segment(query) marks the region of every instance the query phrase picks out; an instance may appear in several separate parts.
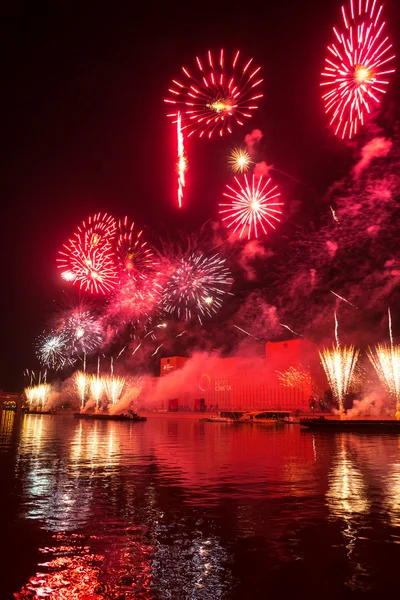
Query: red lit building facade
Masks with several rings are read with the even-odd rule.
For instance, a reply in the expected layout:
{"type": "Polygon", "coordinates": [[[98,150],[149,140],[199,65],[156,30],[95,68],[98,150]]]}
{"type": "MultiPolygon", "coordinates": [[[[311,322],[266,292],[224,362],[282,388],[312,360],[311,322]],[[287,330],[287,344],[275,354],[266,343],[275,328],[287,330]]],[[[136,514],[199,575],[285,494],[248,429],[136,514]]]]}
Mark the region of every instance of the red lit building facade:
{"type": "MultiPolygon", "coordinates": [[[[263,409],[296,410],[309,410],[312,399],[322,395],[327,387],[326,379],[321,369],[318,352],[316,345],[303,340],[294,340],[285,342],[270,342],[266,344],[265,357],[253,357],[249,358],[239,357],[219,358],[212,362],[213,367],[200,374],[194,390],[178,390],[174,398],[164,398],[163,405],[171,410],[187,409],[198,410],[234,410],[259,410],[263,409]]],[[[164,376],[183,367],[189,359],[181,356],[161,359],[160,375],[164,376]]]]}

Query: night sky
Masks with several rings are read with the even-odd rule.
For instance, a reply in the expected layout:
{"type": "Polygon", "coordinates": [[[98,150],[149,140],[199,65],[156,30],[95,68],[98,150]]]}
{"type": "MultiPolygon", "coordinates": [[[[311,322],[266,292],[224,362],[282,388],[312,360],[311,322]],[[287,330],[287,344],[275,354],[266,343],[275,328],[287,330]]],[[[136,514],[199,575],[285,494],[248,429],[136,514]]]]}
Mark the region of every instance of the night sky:
{"type": "MultiPolygon", "coordinates": [[[[79,222],[94,212],[107,211],[118,217],[127,214],[140,226],[153,230],[195,230],[209,219],[218,219],[218,203],[230,175],[226,168],[226,157],[233,145],[242,142],[245,134],[256,128],[262,129],[264,159],[303,183],[297,187],[282,179],[286,218],[270,242],[279,250],[279,235],[317,216],[321,200],[330,184],[346,175],[360,148],[337,140],[329,129],[320,97],[319,84],[326,44],[330,42],[332,26],[340,20],[340,1],[281,2],[164,4],[160,10],[157,3],[131,3],[130,8],[114,3],[53,3],[53,7],[23,9],[19,3],[2,10],[0,43],[3,110],[1,133],[3,186],[1,195],[2,349],[0,388],[10,391],[20,386],[22,369],[35,366],[33,343],[65,288],[54,263],[58,250],[79,222]],[[165,115],[167,110],[163,101],[172,78],[177,76],[182,64],[191,65],[196,55],[222,48],[233,51],[239,49],[263,67],[265,97],[246,127],[219,141],[191,139],[186,146],[190,161],[185,206],[180,212],[176,207],[175,156],[175,130],[165,115]]],[[[385,16],[393,39],[400,28],[400,7],[393,1],[385,2],[385,16]]],[[[382,115],[397,101],[400,85],[396,74],[382,103],[382,115]]]]}

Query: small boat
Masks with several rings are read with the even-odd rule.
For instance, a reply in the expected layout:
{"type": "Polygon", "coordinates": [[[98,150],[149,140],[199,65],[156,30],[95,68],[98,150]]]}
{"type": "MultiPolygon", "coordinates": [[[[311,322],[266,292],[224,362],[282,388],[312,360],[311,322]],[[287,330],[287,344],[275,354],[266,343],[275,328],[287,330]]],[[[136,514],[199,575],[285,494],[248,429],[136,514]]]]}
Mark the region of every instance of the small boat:
{"type": "Polygon", "coordinates": [[[95,420],[104,420],[119,421],[142,422],[147,421],[147,418],[140,416],[133,412],[128,411],[128,414],[118,414],[96,413],[74,413],[74,417],[78,419],[95,420]]]}
{"type": "Polygon", "coordinates": [[[300,424],[301,420],[300,417],[286,417],[281,419],[278,421],[288,424],[300,424]]]}
{"type": "Polygon", "coordinates": [[[290,411],[263,410],[261,411],[250,411],[243,413],[237,421],[239,423],[248,423],[255,424],[253,423],[276,424],[282,422],[282,420],[290,417],[291,415],[290,411]]]}
{"type": "Polygon", "coordinates": [[[201,421],[212,422],[221,422],[239,424],[253,424],[258,423],[271,424],[275,424],[281,421],[285,418],[289,418],[291,414],[290,411],[274,411],[263,410],[259,411],[223,411],[217,416],[202,417],[201,421]]]}
{"type": "Polygon", "coordinates": [[[324,431],[339,431],[379,433],[383,433],[387,432],[392,433],[400,432],[400,420],[384,419],[338,419],[321,417],[319,418],[302,418],[299,424],[310,429],[324,431]]]}
{"type": "Polygon", "coordinates": [[[201,422],[207,422],[226,423],[232,423],[237,422],[237,419],[233,419],[224,417],[220,417],[216,416],[215,417],[211,416],[212,417],[205,417],[200,419],[201,422]]]}

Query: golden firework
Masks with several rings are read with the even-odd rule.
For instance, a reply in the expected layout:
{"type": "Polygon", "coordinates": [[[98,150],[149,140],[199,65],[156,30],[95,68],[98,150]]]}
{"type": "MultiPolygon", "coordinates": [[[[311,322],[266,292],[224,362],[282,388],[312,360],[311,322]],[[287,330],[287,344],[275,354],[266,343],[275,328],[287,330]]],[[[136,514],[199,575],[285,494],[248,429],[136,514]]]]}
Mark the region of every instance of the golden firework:
{"type": "Polygon", "coordinates": [[[228,162],[232,171],[237,172],[247,172],[253,163],[249,154],[245,149],[240,148],[236,148],[231,151],[231,153],[228,158],[228,162]]]}
{"type": "Polygon", "coordinates": [[[331,348],[324,348],[320,354],[321,361],[328,379],[328,381],[334,397],[338,403],[340,415],[341,419],[344,414],[344,400],[347,393],[353,377],[353,373],[358,359],[359,350],[350,345],[349,347],[336,345],[331,348]]]}
{"type": "Polygon", "coordinates": [[[396,404],[396,419],[400,420],[400,345],[396,345],[392,343],[388,345],[377,344],[374,351],[369,349],[368,354],[369,358],[375,369],[379,378],[389,394],[392,397],[396,404]]]}

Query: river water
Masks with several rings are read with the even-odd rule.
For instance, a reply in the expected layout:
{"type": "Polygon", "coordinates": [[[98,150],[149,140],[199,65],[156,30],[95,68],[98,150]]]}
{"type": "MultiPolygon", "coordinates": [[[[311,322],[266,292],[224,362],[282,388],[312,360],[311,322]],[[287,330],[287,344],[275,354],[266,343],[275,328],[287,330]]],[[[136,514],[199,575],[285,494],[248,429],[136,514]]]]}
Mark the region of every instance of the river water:
{"type": "Polygon", "coordinates": [[[294,425],[233,425],[167,417],[149,418],[146,423],[106,422],[81,422],[70,416],[26,415],[15,423],[13,413],[3,412],[0,425],[1,525],[0,599],[107,600],[147,599],[205,599],[323,598],[380,598],[398,591],[400,563],[400,436],[339,433],[312,433],[294,425]]]}

